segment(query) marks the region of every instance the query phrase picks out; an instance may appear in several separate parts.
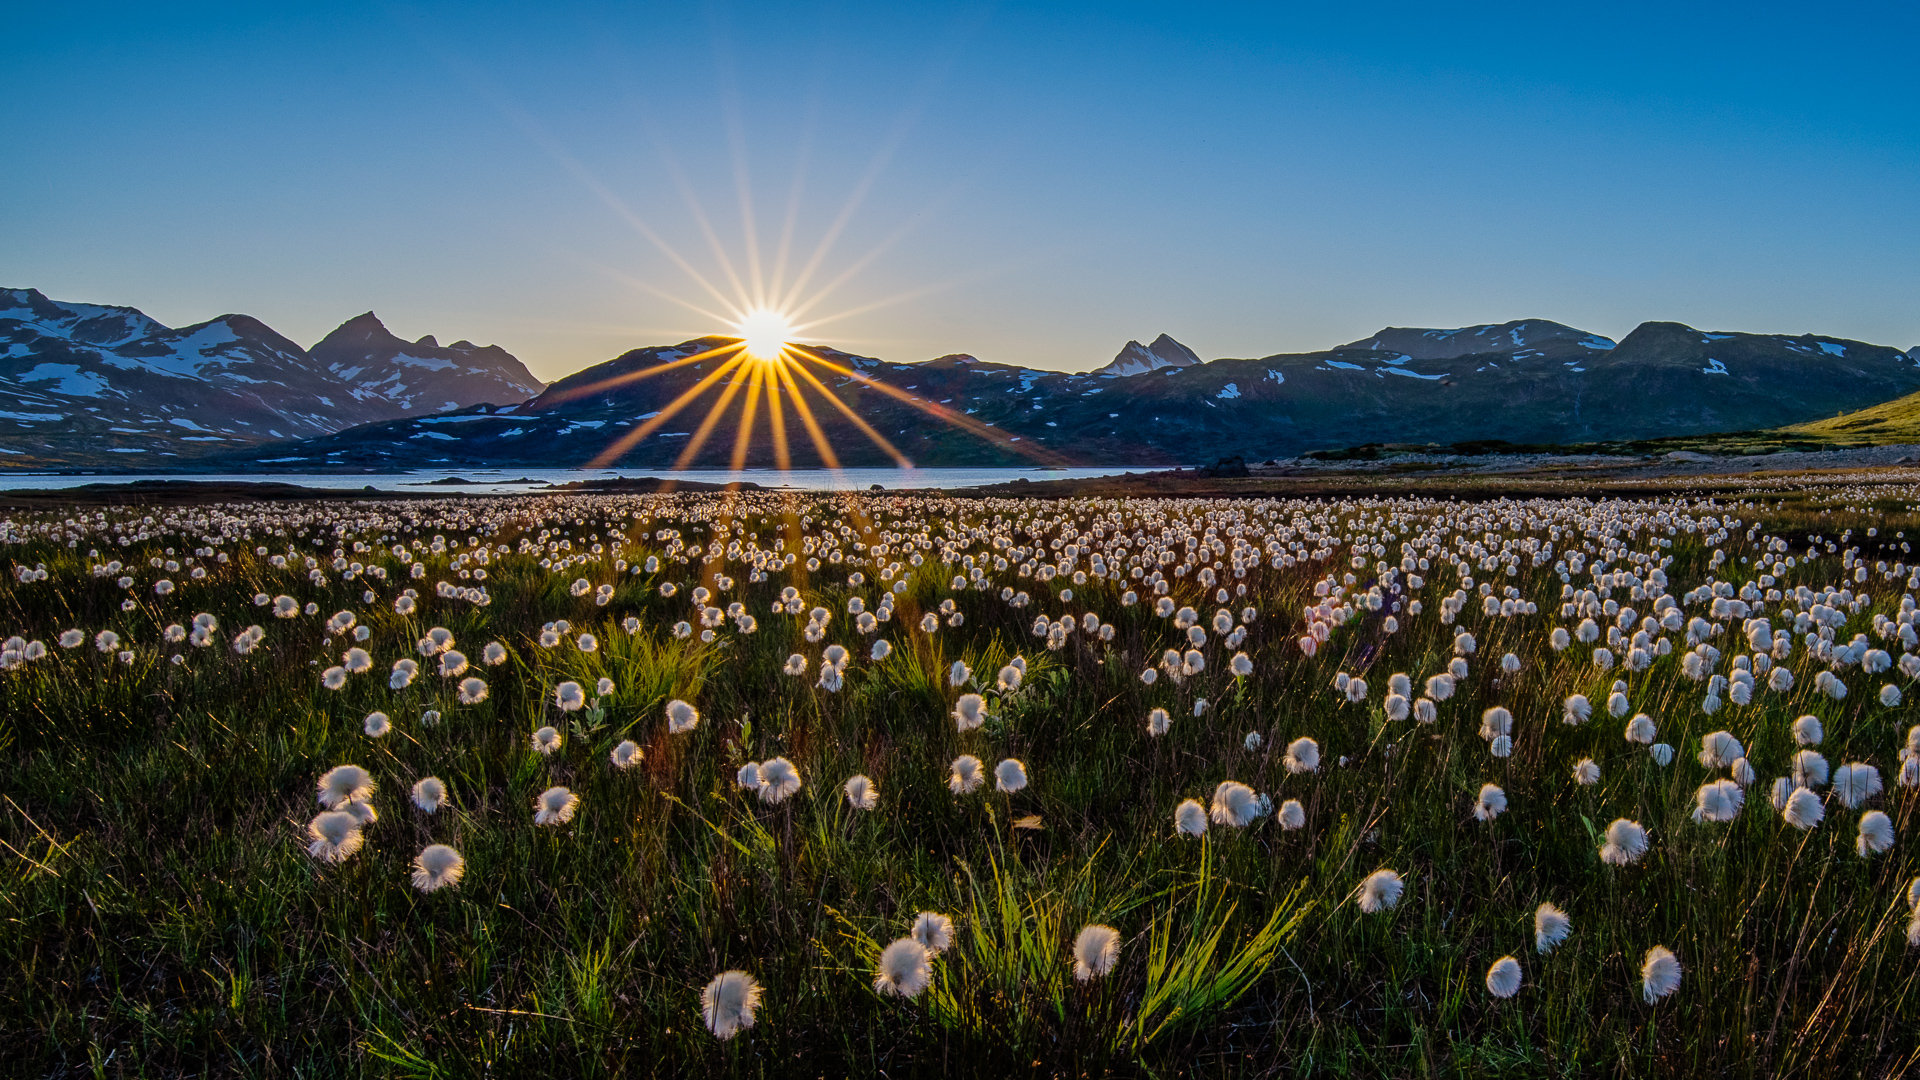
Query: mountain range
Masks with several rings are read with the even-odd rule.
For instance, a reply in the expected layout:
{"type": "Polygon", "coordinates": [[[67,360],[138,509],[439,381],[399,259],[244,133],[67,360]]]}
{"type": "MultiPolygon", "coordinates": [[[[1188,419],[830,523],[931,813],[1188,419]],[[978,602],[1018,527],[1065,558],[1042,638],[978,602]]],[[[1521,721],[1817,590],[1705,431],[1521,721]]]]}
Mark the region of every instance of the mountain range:
{"type": "MultiPolygon", "coordinates": [[[[840,464],[951,466],[1069,464],[1165,466],[1240,456],[1252,461],[1367,443],[1588,443],[1771,428],[1829,418],[1920,391],[1920,347],[1907,351],[1829,336],[1707,332],[1674,322],[1645,322],[1619,341],[1543,319],[1445,329],[1390,327],[1332,350],[1207,361],[1164,333],[1147,346],[1130,340],[1109,365],[1082,373],[1039,370],[952,354],[921,362],[895,362],[808,345],[788,368],[805,410],[783,389],[778,415],[794,467],[824,465],[810,426],[840,464]]],[[[727,466],[738,449],[752,467],[776,464],[772,401],[746,365],[719,376],[729,339],[715,336],[630,351],[544,387],[501,348],[397,339],[369,312],[304,351],[256,320],[236,314],[174,331],[132,309],[52,302],[33,290],[0,292],[0,449],[6,464],[295,471],[583,465],[598,460],[629,467],[727,466]],[[744,443],[736,439],[736,422],[750,396],[758,413],[744,443]]]]}
{"type": "MultiPolygon", "coordinates": [[[[1548,321],[1530,320],[1450,331],[1392,330],[1330,351],[1187,363],[1168,360],[1170,337],[1156,342],[1157,368],[1134,342],[1107,369],[1069,374],[990,363],[962,353],[906,364],[810,346],[818,362],[800,362],[840,404],[807,386],[808,411],[841,465],[888,465],[896,460],[847,415],[856,416],[917,465],[1130,464],[1146,466],[1207,463],[1236,454],[1252,461],[1365,443],[1450,443],[1489,439],[1529,443],[1595,442],[1776,427],[1850,411],[1920,390],[1920,354],[1832,337],[1703,332],[1675,322],[1644,323],[1619,342],[1548,321]]],[[[693,358],[732,339],[699,338],[672,346],[639,349],[558,381],[530,401],[369,425],[229,459],[287,468],[371,469],[607,462],[630,467],[726,466],[735,452],[735,422],[747,397],[740,384],[696,454],[685,455],[729,382],[748,383],[745,369],[714,382],[678,413],[663,414],[713,376],[724,357],[693,358]]],[[[786,394],[783,418],[793,465],[824,463],[786,394]]],[[[751,466],[776,462],[764,391],[744,455],[751,466]]]]}
{"type": "Polygon", "coordinates": [[[232,314],[182,328],[167,327],[134,308],[54,301],[34,289],[0,289],[0,450],[9,465],[110,463],[144,469],[169,467],[161,458],[195,459],[214,449],[328,434],[355,425],[493,402],[523,402],[544,387],[505,349],[459,341],[443,348],[430,336],[411,343],[393,336],[371,311],[346,322],[310,349],[302,348],[253,317],[232,314]]]}

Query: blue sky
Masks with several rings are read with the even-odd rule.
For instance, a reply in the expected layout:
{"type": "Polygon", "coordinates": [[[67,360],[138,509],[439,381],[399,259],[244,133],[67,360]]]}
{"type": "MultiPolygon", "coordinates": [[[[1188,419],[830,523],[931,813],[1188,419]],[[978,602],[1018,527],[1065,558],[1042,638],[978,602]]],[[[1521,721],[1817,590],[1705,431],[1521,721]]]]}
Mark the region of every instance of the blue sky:
{"type": "Polygon", "coordinates": [[[1388,324],[1434,326],[1547,317],[1618,338],[1644,319],[1673,319],[1712,329],[1823,333],[1906,347],[1920,342],[1920,8],[1619,5],[1603,11],[1381,4],[1367,8],[1009,3],[973,5],[845,4],[142,6],[13,11],[0,47],[0,283],[68,299],[129,304],[175,326],[239,310],[306,344],[369,307],[400,334],[501,343],[549,380],[632,347],[725,330],[722,302],[754,291],[744,217],[751,213],[765,282],[788,235],[787,284],[812,260],[813,326],[802,338],[903,361],[963,350],[993,360],[1076,370],[1106,362],[1125,340],[1169,332],[1208,358],[1330,347],[1388,324]]]}

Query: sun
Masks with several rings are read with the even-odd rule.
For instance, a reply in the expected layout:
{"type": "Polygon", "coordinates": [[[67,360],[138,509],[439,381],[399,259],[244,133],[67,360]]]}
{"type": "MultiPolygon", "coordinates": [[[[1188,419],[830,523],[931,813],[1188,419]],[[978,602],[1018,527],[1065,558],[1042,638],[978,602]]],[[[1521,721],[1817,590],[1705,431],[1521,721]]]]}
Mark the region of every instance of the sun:
{"type": "Polygon", "coordinates": [[[750,311],[736,323],[736,329],[747,355],[758,360],[773,360],[779,358],[785,350],[794,328],[787,317],[776,311],[764,308],[757,308],[750,311]]]}

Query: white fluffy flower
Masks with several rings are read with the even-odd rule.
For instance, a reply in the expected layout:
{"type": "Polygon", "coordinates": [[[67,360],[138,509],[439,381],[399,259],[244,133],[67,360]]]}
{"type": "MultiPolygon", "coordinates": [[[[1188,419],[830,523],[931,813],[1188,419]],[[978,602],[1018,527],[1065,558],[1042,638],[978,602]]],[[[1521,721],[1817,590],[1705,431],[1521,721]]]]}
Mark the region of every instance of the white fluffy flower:
{"type": "Polygon", "coordinates": [[[1513,997],[1519,991],[1522,981],[1522,970],[1516,959],[1511,956],[1506,956],[1496,961],[1490,968],[1485,979],[1487,990],[1494,997],[1504,999],[1513,997]]]}
{"type": "Polygon", "coordinates": [[[1565,941],[1571,932],[1571,923],[1569,915],[1550,902],[1543,902],[1536,910],[1534,922],[1536,951],[1546,953],[1565,941]]]}
{"type": "Polygon", "coordinates": [[[1389,869],[1380,869],[1369,875],[1356,890],[1358,905],[1363,913],[1372,914],[1390,910],[1396,906],[1404,892],[1404,882],[1400,875],[1389,869]]]}
{"type": "Polygon", "coordinates": [[[1647,832],[1643,826],[1631,820],[1620,818],[1611,823],[1606,832],[1606,840],[1600,849],[1601,860],[1610,865],[1626,865],[1637,862],[1647,851],[1649,844],[1647,832]]]}
{"type": "Polygon", "coordinates": [[[1675,992],[1680,985],[1682,972],[1680,963],[1674,953],[1663,946],[1655,946],[1645,954],[1641,971],[1643,998],[1648,1005],[1675,992]]]}
{"type": "Polygon", "coordinates": [[[1084,981],[1110,973],[1117,962],[1121,941],[1118,931],[1108,926],[1095,924],[1083,927],[1073,942],[1074,975],[1077,980],[1084,981]]]}

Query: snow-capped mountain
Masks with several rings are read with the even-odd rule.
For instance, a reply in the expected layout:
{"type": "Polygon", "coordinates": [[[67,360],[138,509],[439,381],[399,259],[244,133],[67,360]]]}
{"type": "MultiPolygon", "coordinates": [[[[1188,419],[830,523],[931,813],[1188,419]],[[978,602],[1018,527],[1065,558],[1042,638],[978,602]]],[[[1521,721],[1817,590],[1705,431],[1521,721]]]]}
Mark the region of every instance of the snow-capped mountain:
{"type": "MultiPolygon", "coordinates": [[[[891,465],[894,459],[861,429],[864,424],[920,466],[962,466],[1061,463],[1158,465],[1208,463],[1235,453],[1254,461],[1369,443],[1454,443],[1483,440],[1544,444],[1607,441],[1779,427],[1865,407],[1920,390],[1920,362],[1895,349],[1837,338],[1704,332],[1676,323],[1645,323],[1617,343],[1556,324],[1532,321],[1461,331],[1408,330],[1330,351],[1162,366],[1128,375],[1106,368],[1080,374],[1022,368],[955,354],[912,364],[811,348],[828,363],[806,365],[838,405],[804,382],[810,419],[843,465],[891,465]],[[1410,349],[1423,340],[1444,357],[1414,358],[1410,349]],[[1461,340],[1487,343],[1482,352],[1453,352],[1461,340]]],[[[614,462],[627,467],[727,466],[737,449],[753,467],[776,463],[769,410],[762,407],[745,442],[735,440],[749,372],[717,377],[722,356],[676,365],[729,340],[704,337],[676,345],[638,349],[560,380],[529,402],[379,423],[226,457],[229,467],[374,469],[614,462]],[[731,402],[709,427],[707,415],[724,392],[731,402]]],[[[790,403],[783,419],[791,462],[801,468],[825,463],[790,403]]]]}
{"type": "Polygon", "coordinates": [[[371,311],[344,323],[309,350],[312,359],[352,387],[356,400],[386,402],[405,415],[431,413],[483,403],[507,404],[531,399],[545,387],[514,356],[497,346],[477,346],[465,339],[441,348],[431,334],[411,343],[392,334],[371,311]]]}
{"type": "Polygon", "coordinates": [[[1200,364],[1202,360],[1191,349],[1163,333],[1148,346],[1130,339],[1110,363],[1094,371],[1096,375],[1130,376],[1170,367],[1187,367],[1200,364]]]}
{"type": "Polygon", "coordinates": [[[496,347],[478,348],[464,341],[446,348],[394,339],[371,313],[349,322],[309,352],[248,315],[229,315],[183,328],[168,328],[135,309],[55,301],[32,289],[0,291],[0,466],[119,463],[135,467],[172,467],[163,459],[195,456],[209,449],[320,435],[375,421],[485,402],[524,400],[542,388],[515,358],[496,347]]]}

